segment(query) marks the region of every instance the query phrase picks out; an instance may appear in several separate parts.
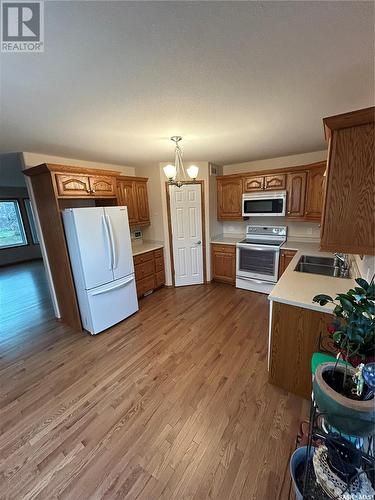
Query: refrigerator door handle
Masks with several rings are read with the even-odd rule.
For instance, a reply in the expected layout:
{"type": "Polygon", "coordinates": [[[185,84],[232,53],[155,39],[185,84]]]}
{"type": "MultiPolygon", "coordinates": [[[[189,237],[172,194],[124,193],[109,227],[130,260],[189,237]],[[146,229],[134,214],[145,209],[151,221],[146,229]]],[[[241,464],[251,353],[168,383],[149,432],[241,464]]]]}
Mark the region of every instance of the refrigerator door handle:
{"type": "Polygon", "coordinates": [[[107,221],[109,232],[112,250],[112,269],[116,269],[117,267],[117,257],[116,244],[114,236],[110,217],[109,215],[105,215],[107,221]]]}
{"type": "Polygon", "coordinates": [[[102,214],[102,222],[104,230],[105,235],[105,239],[107,251],[108,259],[108,269],[111,270],[113,269],[113,258],[112,247],[110,237],[109,228],[106,220],[106,216],[102,214]]]}
{"type": "Polygon", "coordinates": [[[113,286],[108,287],[104,289],[91,293],[91,296],[95,296],[110,292],[111,291],[124,287],[134,280],[134,275],[129,276],[124,282],[123,280],[120,284],[116,284],[113,286]]]}

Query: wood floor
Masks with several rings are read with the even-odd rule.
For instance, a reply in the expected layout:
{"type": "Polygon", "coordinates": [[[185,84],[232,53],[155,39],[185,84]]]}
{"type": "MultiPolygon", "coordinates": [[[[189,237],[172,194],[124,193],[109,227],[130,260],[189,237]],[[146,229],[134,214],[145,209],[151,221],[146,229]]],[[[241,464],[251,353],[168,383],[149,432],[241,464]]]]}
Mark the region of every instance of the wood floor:
{"type": "Polygon", "coordinates": [[[12,338],[17,342],[18,333],[36,326],[54,317],[54,313],[46,278],[43,262],[41,259],[27,262],[5,267],[0,267],[0,342],[12,338]]]}
{"type": "Polygon", "coordinates": [[[124,498],[155,499],[244,499],[271,500],[286,497],[289,485],[288,458],[294,443],[299,420],[308,410],[303,400],[267,383],[268,302],[265,296],[236,289],[228,285],[213,285],[163,289],[142,300],[140,312],[114,328],[95,337],[75,333],[52,319],[26,328],[24,324],[18,336],[0,338],[0,382],[1,386],[0,431],[0,498],[17,499],[45,498],[78,499],[124,498]]]}

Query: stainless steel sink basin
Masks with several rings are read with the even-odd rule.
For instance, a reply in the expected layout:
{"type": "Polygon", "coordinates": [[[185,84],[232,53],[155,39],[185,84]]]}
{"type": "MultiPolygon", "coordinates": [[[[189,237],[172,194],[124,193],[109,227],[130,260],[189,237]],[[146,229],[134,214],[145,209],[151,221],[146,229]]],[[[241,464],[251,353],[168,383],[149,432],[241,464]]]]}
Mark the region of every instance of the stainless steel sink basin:
{"type": "Polygon", "coordinates": [[[311,274],[315,274],[336,277],[340,277],[340,268],[334,266],[334,259],[329,257],[308,256],[304,255],[300,257],[300,258],[295,268],[295,271],[307,273],[311,274]]]}
{"type": "Polygon", "coordinates": [[[334,266],[334,258],[327,257],[313,256],[304,255],[300,257],[299,263],[313,264],[316,265],[334,266]]]}

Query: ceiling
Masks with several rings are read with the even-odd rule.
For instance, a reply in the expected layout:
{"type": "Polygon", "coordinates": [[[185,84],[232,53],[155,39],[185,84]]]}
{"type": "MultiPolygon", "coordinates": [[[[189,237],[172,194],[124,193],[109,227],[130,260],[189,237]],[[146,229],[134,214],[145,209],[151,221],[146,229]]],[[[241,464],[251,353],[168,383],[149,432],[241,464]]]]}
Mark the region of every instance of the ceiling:
{"type": "Polygon", "coordinates": [[[208,160],[224,164],[324,149],[322,117],[369,106],[374,102],[373,2],[350,1],[198,2],[53,1],[45,3],[45,52],[40,54],[1,54],[1,119],[0,152],[25,151],[45,153],[81,159],[133,165],[172,159],[173,144],[168,140],[171,135],[182,134],[185,159],[208,160]]]}

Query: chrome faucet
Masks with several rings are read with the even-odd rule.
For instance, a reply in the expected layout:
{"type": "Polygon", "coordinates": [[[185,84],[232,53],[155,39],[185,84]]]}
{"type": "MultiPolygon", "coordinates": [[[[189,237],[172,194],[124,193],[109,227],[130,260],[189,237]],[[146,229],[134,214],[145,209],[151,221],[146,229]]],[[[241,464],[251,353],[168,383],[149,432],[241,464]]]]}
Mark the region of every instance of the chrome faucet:
{"type": "Polygon", "coordinates": [[[334,253],[334,261],[335,275],[338,276],[345,278],[349,277],[349,273],[350,265],[349,258],[348,254],[340,253],[334,253]]]}

